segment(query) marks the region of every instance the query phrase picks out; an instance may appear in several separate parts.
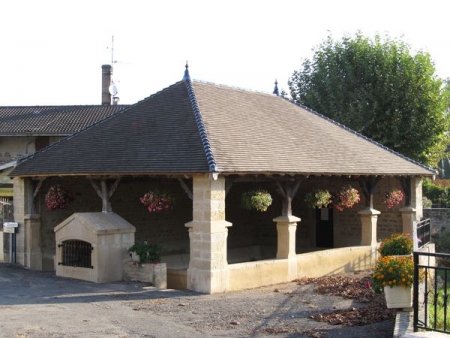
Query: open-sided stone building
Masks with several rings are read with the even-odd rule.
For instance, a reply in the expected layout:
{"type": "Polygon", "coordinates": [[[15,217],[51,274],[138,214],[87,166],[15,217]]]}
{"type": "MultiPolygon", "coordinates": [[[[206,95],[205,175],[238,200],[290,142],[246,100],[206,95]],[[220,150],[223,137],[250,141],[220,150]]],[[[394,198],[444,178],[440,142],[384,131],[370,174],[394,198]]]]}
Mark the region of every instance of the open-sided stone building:
{"type": "Polygon", "coordinates": [[[315,112],[276,95],[254,92],[191,80],[187,71],[183,80],[90,127],[79,132],[22,160],[14,170],[15,220],[20,224],[17,236],[17,256],[20,263],[35,269],[53,269],[57,260],[53,229],[74,213],[101,211],[105,213],[114,212],[136,227],[136,241],[157,241],[164,245],[169,274],[168,284],[211,294],[287,281],[303,276],[316,276],[344,271],[370,269],[375,259],[377,241],[395,232],[414,232],[414,225],[422,216],[421,178],[436,175],[433,170],[390,150],[315,112]],[[318,210],[307,208],[304,201],[305,194],[315,188],[337,189],[344,184],[351,184],[361,191],[361,202],[354,207],[340,212],[332,209],[318,210]],[[172,210],[150,214],[138,201],[148,189],[167,189],[175,197],[176,203],[172,210]],[[265,213],[240,209],[240,197],[243,192],[257,186],[271,191],[274,202],[265,213]],[[49,187],[56,184],[63,185],[74,193],[76,201],[65,210],[50,211],[45,209],[44,196],[49,187]],[[382,202],[383,194],[392,187],[402,188],[406,197],[401,205],[389,210],[382,202]]]}

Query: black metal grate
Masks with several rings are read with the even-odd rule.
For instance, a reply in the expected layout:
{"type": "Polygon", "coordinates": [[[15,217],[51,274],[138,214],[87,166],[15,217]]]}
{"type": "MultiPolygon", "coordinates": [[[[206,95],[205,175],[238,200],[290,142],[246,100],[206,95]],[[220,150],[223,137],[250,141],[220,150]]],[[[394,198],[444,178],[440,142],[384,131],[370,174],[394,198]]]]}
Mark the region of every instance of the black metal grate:
{"type": "Polygon", "coordinates": [[[89,268],[93,268],[91,261],[91,255],[93,248],[91,244],[87,242],[78,240],[68,240],[59,245],[59,247],[62,247],[62,262],[59,263],[59,265],[79,267],[89,268]]]}
{"type": "Polygon", "coordinates": [[[421,247],[425,245],[426,244],[430,243],[431,239],[431,222],[429,218],[428,219],[424,219],[420,221],[417,225],[417,237],[419,241],[418,246],[421,247]]]}
{"type": "Polygon", "coordinates": [[[423,252],[417,252],[416,250],[413,254],[414,258],[414,284],[413,293],[414,297],[413,301],[414,311],[413,324],[415,333],[422,330],[439,332],[449,334],[450,332],[450,321],[448,317],[449,309],[448,309],[450,293],[450,268],[443,266],[436,266],[429,258],[433,257],[436,259],[450,261],[450,254],[423,252]],[[425,277],[423,283],[419,284],[419,274],[421,270],[425,273],[425,277]],[[424,264],[419,264],[421,256],[424,264]],[[419,311],[420,307],[423,310],[419,311]]]}

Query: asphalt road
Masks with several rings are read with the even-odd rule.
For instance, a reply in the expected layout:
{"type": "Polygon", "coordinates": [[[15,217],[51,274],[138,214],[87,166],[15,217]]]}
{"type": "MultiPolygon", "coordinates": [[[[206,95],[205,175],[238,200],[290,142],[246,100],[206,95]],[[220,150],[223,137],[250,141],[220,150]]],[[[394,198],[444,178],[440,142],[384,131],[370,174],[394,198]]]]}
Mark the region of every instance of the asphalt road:
{"type": "Polygon", "coordinates": [[[139,300],[155,299],[165,297],[182,297],[193,293],[173,290],[160,290],[137,283],[115,283],[99,284],[64,278],[55,277],[54,273],[32,271],[5,263],[0,263],[0,337],[12,337],[16,338],[29,337],[168,337],[204,337],[204,335],[193,329],[179,324],[174,320],[150,313],[135,311],[130,303],[139,300]]]}

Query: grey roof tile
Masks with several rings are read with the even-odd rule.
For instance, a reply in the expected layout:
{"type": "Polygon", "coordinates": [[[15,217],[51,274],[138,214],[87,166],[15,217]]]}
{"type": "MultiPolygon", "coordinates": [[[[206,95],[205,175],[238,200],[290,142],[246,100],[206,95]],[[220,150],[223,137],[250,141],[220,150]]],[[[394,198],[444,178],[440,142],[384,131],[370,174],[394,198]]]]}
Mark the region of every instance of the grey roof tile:
{"type": "Polygon", "coordinates": [[[18,176],[50,175],[129,174],[189,173],[218,171],[225,173],[309,174],[350,175],[434,175],[433,170],[393,152],[370,140],[318,114],[278,96],[194,81],[181,81],[118,113],[32,156],[18,165],[12,174],[18,176]]]}
{"type": "Polygon", "coordinates": [[[80,130],[98,121],[114,114],[130,106],[128,105],[78,105],[74,106],[14,106],[12,107],[0,106],[0,136],[16,136],[32,134],[37,135],[68,135],[80,130]]]}

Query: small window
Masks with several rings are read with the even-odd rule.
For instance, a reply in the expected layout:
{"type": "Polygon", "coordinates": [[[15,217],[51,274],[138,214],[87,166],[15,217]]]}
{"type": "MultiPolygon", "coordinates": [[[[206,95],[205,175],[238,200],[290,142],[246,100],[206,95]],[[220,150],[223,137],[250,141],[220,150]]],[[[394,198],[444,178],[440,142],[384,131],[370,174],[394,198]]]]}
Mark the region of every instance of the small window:
{"type": "Polygon", "coordinates": [[[93,249],[91,244],[87,242],[78,240],[68,240],[59,245],[59,247],[62,247],[62,262],[58,263],[61,265],[87,268],[93,268],[91,261],[91,254],[93,249]]]}

